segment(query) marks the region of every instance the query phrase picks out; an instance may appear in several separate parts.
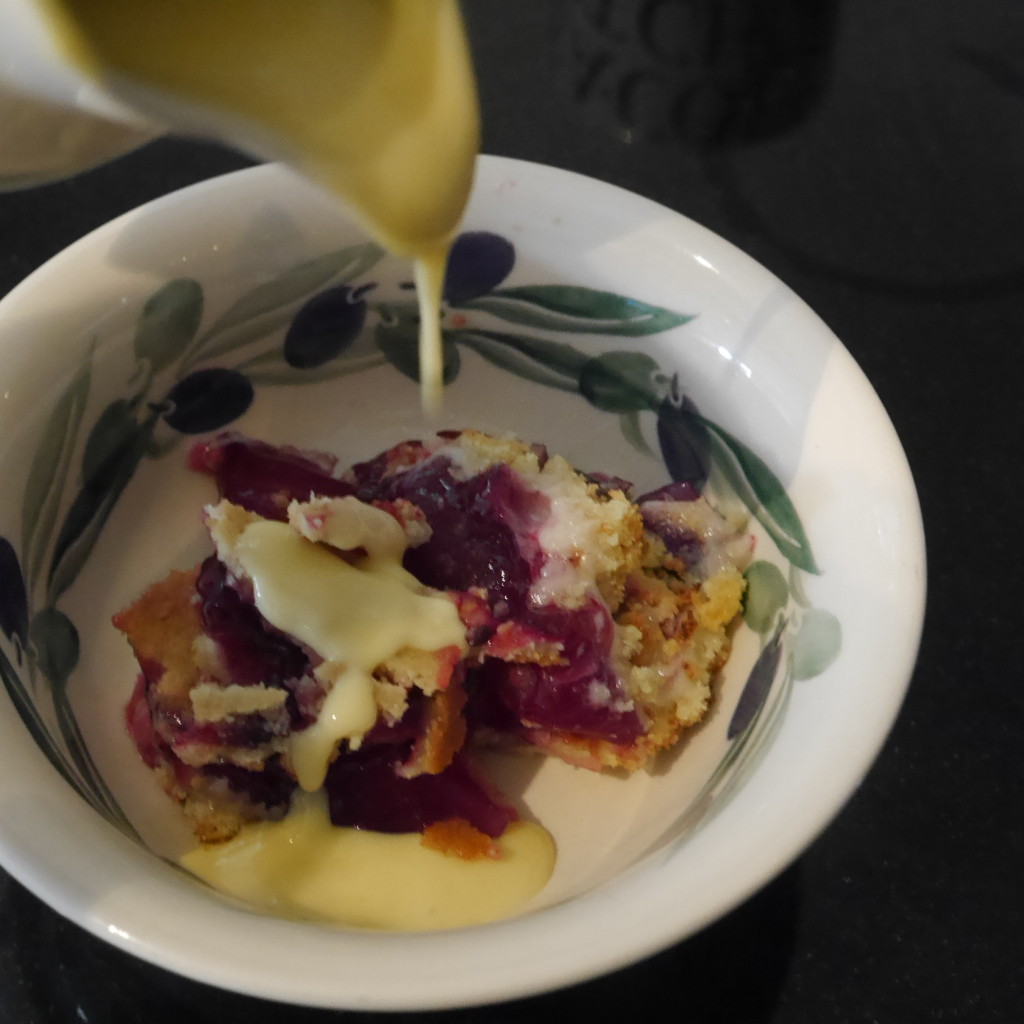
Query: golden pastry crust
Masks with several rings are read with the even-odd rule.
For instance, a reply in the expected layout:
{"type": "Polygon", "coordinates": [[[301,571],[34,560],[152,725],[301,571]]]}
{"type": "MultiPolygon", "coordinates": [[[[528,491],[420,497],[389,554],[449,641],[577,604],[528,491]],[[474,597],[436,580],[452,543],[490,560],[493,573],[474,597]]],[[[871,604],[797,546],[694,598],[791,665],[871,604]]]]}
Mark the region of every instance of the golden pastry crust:
{"type": "Polygon", "coordinates": [[[127,638],[140,665],[159,665],[163,670],[155,689],[161,701],[170,706],[185,706],[199,673],[193,653],[193,645],[203,632],[195,591],[198,572],[197,567],[186,571],[174,571],[163,580],[150,586],[134,603],[113,617],[113,623],[127,638]]]}

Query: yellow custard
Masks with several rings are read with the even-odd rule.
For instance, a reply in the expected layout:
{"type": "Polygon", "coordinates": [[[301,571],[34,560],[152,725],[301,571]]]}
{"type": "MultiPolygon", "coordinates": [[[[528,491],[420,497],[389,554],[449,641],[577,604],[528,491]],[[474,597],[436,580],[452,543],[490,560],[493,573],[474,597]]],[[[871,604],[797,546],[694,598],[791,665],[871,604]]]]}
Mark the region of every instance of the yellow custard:
{"type": "Polygon", "coordinates": [[[338,743],[357,746],[379,715],[372,670],[403,650],[437,651],[448,647],[466,653],[465,629],[453,600],[424,586],[401,565],[409,538],[392,514],[350,496],[290,503],[286,522],[265,519],[225,500],[206,508],[206,522],[220,558],[252,586],[254,603],[266,621],[312,650],[322,659],[314,670],[328,690],[316,723],[289,736],[287,756],[301,787],[285,820],[249,825],[227,843],[201,847],[183,857],[182,864],[215,887],[275,913],[377,927],[420,930],[478,923],[510,914],[545,885],[554,865],[554,841],[540,825],[514,823],[499,840],[500,858],[465,859],[422,846],[420,833],[395,835],[331,826],[321,786],[338,743]]]}
{"type": "MultiPolygon", "coordinates": [[[[287,524],[264,520],[247,526],[235,545],[234,556],[254,586],[256,606],[268,622],[312,648],[325,660],[315,672],[332,685],[316,723],[291,737],[291,760],[301,787],[310,792],[322,786],[329,761],[339,739],[359,740],[378,718],[371,670],[405,647],[434,650],[449,646],[465,651],[465,631],[453,602],[442,596],[422,593],[423,587],[400,566],[401,551],[391,558],[368,558],[353,566],[321,546],[302,537],[287,524]]],[[[394,522],[387,513],[372,508],[375,513],[394,522]]]]}
{"type": "Polygon", "coordinates": [[[441,387],[439,313],[445,256],[468,197],[479,140],[478,101],[457,0],[130,0],[45,0],[71,59],[136,108],[171,125],[214,134],[257,153],[285,160],[348,202],[370,231],[394,252],[415,259],[421,311],[421,356],[424,402],[429,411],[439,406],[441,387]]]}
{"type": "Polygon", "coordinates": [[[556,851],[548,832],[531,822],[516,822],[500,838],[501,858],[466,861],[422,846],[419,834],[385,834],[331,826],[322,793],[301,796],[285,820],[250,825],[228,843],[196,849],[182,859],[184,866],[216,888],[278,915],[368,928],[417,931],[461,927],[494,921],[515,912],[542,889],[552,873],[556,851]]]}

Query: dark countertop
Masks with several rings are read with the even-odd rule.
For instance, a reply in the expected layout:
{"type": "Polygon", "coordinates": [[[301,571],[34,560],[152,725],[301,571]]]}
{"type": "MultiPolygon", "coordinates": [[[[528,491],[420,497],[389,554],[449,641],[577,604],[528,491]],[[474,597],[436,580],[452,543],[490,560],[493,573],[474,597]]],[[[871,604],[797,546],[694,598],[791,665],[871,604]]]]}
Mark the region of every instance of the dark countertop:
{"type": "MultiPolygon", "coordinates": [[[[798,861],[758,895],[701,934],[625,971],[558,993],[494,1007],[428,1015],[448,1021],[635,1019],[669,1012],[685,1021],[791,1024],[1017,1021],[1024,1007],[1023,866],[1024,862],[1024,677],[1017,654],[1019,588],[1012,499],[1024,419],[1024,7],[994,0],[519,0],[465,0],[481,80],[486,151],[554,164],[615,183],[679,210],[740,246],[784,280],[824,318],[864,369],[896,424],[918,484],[929,547],[929,605],[920,659],[903,711],[874,769],[840,816],[798,861]]],[[[0,1022],[320,1022],[342,1015],[263,1003],[193,984],[131,958],[78,930],[0,873],[0,1022]]],[[[34,191],[0,196],[0,294],[83,233],[141,202],[246,162],[216,146],[160,140],[107,167],[34,191]]]]}

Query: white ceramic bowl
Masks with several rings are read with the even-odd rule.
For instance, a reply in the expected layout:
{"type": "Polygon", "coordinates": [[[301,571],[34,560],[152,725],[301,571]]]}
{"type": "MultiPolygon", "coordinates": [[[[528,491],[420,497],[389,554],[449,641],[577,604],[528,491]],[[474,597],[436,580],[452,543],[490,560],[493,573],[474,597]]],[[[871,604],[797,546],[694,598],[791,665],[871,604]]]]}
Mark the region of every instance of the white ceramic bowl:
{"type": "Polygon", "coordinates": [[[733,907],[797,856],[840,808],[871,764],[897,712],[914,662],[923,612],[924,554],[918,504],[901,447],[877,398],[843,347],[796,296],[752,260],[698,225],[642,198],[573,174],[505,159],[483,158],[465,225],[464,271],[445,320],[461,359],[440,425],[421,422],[416,383],[395,368],[409,366],[409,334],[393,315],[408,299],[409,266],[379,252],[322,196],[277,166],[252,169],[185,189],[118,219],[60,254],[0,302],[0,661],[5,683],[0,720],[0,858],[5,868],[61,913],[120,948],[201,981],[284,1001],[347,1008],[428,1008],[493,1001],[555,988],[627,964],[685,937],[733,907]],[[377,933],[272,919],[222,899],[171,863],[187,844],[184,826],[139,761],[122,726],[122,709],[137,670],[109,616],[170,568],[192,565],[206,550],[198,515],[210,483],[185,470],[183,437],[165,421],[167,394],[185,399],[172,421],[191,430],[227,424],[271,441],[332,450],[348,463],[439,426],[474,426],[543,442],[584,469],[623,475],[644,491],[668,482],[649,399],[674,388],[696,403],[711,442],[719,500],[743,500],[756,514],[759,542],[748,610],[709,719],[673,756],[627,781],[552,763],[500,766],[513,792],[550,828],[560,848],[557,872],[545,892],[517,918],[477,928],[430,934],[377,933]],[[281,358],[283,330],[309,296],[343,281],[367,288],[367,329],[349,348],[312,369],[296,370],[281,358]]]}

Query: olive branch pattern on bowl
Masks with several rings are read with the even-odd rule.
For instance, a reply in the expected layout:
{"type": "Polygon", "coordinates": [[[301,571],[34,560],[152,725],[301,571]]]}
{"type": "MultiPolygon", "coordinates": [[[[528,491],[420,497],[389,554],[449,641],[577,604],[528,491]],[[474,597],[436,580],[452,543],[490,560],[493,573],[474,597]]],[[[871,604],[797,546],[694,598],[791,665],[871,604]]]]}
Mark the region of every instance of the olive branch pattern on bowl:
{"type": "MultiPolygon", "coordinates": [[[[202,283],[185,277],[165,282],[143,305],[133,332],[134,366],[127,391],[87,422],[95,343],[49,414],[23,493],[21,538],[0,538],[0,677],[21,719],[54,768],[95,810],[128,835],[136,834],[94,764],[75,717],[66,689],[81,652],[78,630],[58,604],[83,568],[112,511],[143,460],[164,458],[186,437],[224,428],[249,410],[258,387],[321,382],[388,365],[412,380],[418,380],[418,310],[409,283],[389,290],[368,277],[386,254],[375,243],[361,243],[309,259],[245,293],[207,324],[202,283]]],[[[586,337],[641,339],[681,327],[695,318],[609,292],[566,283],[502,287],[516,263],[515,247],[501,235],[479,230],[461,234],[453,246],[444,288],[443,375],[446,384],[458,377],[466,351],[529,383],[579,395],[598,411],[616,416],[623,436],[643,458],[661,460],[671,480],[663,490],[668,497],[691,500],[703,492],[741,502],[773,542],[780,559],[759,558],[748,565],[743,621],[759,637],[759,652],[728,723],[726,753],[676,827],[690,828],[740,779],[781,714],[793,682],[822,673],[841,650],[841,629],[835,616],[810,604],[801,577],[819,572],[799,515],[778,478],[760,456],[718,424],[701,415],[679,379],[641,349],[587,352],[586,337]],[[644,436],[643,421],[654,416],[657,452],[644,436]]]]}

